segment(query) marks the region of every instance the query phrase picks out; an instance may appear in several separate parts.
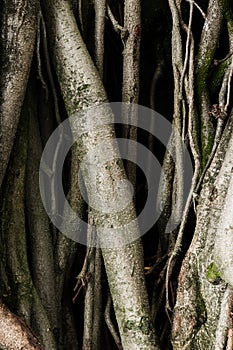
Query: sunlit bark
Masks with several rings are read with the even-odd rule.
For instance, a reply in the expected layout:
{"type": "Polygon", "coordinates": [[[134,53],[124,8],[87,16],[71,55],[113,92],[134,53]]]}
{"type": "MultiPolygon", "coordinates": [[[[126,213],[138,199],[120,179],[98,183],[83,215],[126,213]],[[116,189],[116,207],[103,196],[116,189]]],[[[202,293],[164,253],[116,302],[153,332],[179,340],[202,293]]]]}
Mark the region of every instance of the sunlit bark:
{"type": "MultiPolygon", "coordinates": [[[[58,78],[60,84],[68,115],[71,116],[81,110],[107,101],[106,94],[102,85],[101,81],[79,33],[70,5],[62,1],[47,1],[43,6],[44,14],[49,35],[50,45],[58,78]]],[[[150,324],[149,310],[143,275],[142,252],[140,240],[136,242],[119,248],[110,249],[106,248],[102,249],[104,261],[114,305],[123,347],[128,350],[138,346],[147,349],[156,349],[156,344],[150,324]],[[142,320],[146,321],[142,326],[142,320]],[[133,274],[130,266],[133,267],[133,274]]],[[[119,153],[113,142],[114,132],[112,127],[104,125],[103,127],[98,127],[98,132],[91,132],[86,135],[79,144],[78,152],[80,161],[82,161],[83,155],[87,155],[91,148],[100,141],[111,142],[114,157],[119,159],[119,153]]],[[[115,192],[113,179],[125,179],[123,167],[116,161],[112,161],[109,170],[105,166],[104,174],[104,189],[100,182],[98,187],[104,204],[107,187],[109,192],[115,192]]],[[[102,227],[117,227],[119,220],[114,215],[104,216],[99,212],[93,210],[92,214],[101,243],[104,244],[102,227]]],[[[89,197],[92,201],[97,194],[92,192],[92,181],[96,181],[92,166],[88,165],[91,161],[82,165],[82,172],[89,197]]],[[[127,220],[132,220],[135,216],[134,208],[131,203],[125,212],[127,220]]],[[[111,118],[109,108],[103,108],[102,112],[105,118],[111,118]]],[[[81,128],[88,124],[91,120],[83,118],[81,128]]],[[[132,233],[137,237],[137,227],[135,226],[132,233]]]]}

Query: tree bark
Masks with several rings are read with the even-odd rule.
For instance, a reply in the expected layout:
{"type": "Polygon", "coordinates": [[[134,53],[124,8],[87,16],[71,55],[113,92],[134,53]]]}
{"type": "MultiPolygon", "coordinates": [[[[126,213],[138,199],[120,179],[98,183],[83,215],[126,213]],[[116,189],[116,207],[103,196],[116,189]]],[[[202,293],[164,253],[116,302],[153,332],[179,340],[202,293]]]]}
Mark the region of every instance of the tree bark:
{"type": "MultiPolygon", "coordinates": [[[[124,43],[123,60],[123,70],[122,93],[122,101],[129,103],[128,108],[125,104],[122,110],[125,118],[127,116],[128,125],[124,125],[122,136],[127,139],[137,142],[137,129],[135,126],[137,123],[138,115],[137,106],[139,99],[139,81],[140,59],[141,24],[141,8],[139,0],[126,0],[124,3],[124,25],[125,35],[122,39],[124,43]]],[[[132,154],[127,158],[134,160],[130,162],[126,161],[126,172],[129,179],[133,186],[134,190],[136,190],[136,175],[137,153],[136,146],[131,152],[132,154]]],[[[127,154],[132,148],[133,147],[128,147],[127,154]]]]}
{"type": "Polygon", "coordinates": [[[232,266],[230,249],[227,249],[226,244],[232,242],[226,239],[226,232],[221,220],[226,220],[228,232],[227,237],[230,238],[230,222],[226,219],[223,207],[230,209],[228,205],[228,198],[231,193],[232,174],[233,164],[232,158],[233,146],[233,114],[232,112],[224,132],[221,143],[211,166],[205,177],[202,191],[197,209],[197,223],[193,239],[190,247],[183,262],[179,277],[179,281],[176,305],[174,310],[173,327],[173,349],[191,349],[204,350],[214,349],[218,350],[223,349],[227,339],[228,330],[232,329],[231,320],[231,312],[233,292],[229,275],[232,266]],[[223,251],[226,252],[223,258],[223,251]]]}
{"type": "Polygon", "coordinates": [[[38,339],[32,332],[28,326],[17,316],[12,313],[5,305],[1,303],[0,306],[0,346],[2,350],[20,349],[31,350],[33,349],[40,350],[44,349],[40,343],[38,339]]]}
{"type": "Polygon", "coordinates": [[[224,14],[225,4],[226,6],[225,0],[210,0],[209,2],[207,15],[205,21],[202,31],[196,62],[196,86],[198,106],[200,111],[201,135],[201,145],[203,161],[203,166],[206,162],[213,143],[213,125],[209,116],[210,104],[209,89],[207,81],[210,67],[211,67],[214,55],[217,48],[218,42],[224,14]]]}
{"type": "Polygon", "coordinates": [[[1,43],[1,82],[0,89],[1,93],[0,102],[0,188],[4,177],[7,166],[14,141],[27,84],[35,42],[37,23],[37,18],[38,4],[37,0],[22,0],[18,1],[10,0],[4,0],[2,7],[2,25],[3,27],[1,43]]]}
{"type": "MultiPolygon", "coordinates": [[[[46,21],[54,63],[68,115],[71,116],[84,109],[107,101],[107,97],[98,74],[88,53],[80,35],[69,3],[64,1],[45,1],[43,5],[43,10],[46,21]]],[[[104,260],[114,304],[116,316],[124,349],[132,349],[138,347],[142,349],[157,349],[156,343],[150,322],[149,308],[143,270],[143,257],[141,243],[137,241],[117,249],[102,249],[104,260]]],[[[116,160],[120,157],[119,153],[113,141],[114,131],[110,125],[104,125],[98,128],[98,132],[90,132],[78,142],[79,160],[82,161],[83,156],[88,153],[93,146],[104,141],[111,145],[110,151],[116,160]]],[[[115,194],[115,190],[113,180],[124,179],[125,175],[121,164],[114,160],[103,172],[104,187],[99,183],[100,198],[103,198],[103,206],[106,199],[106,192],[115,194]]],[[[100,241],[103,245],[103,227],[119,227],[119,219],[112,215],[106,216],[94,210],[94,219],[100,241]]],[[[92,192],[92,185],[96,180],[91,166],[92,162],[90,158],[86,164],[82,164],[82,171],[89,198],[90,203],[94,202],[96,194],[92,192]]],[[[125,216],[126,222],[130,221],[136,217],[132,202],[127,209],[125,216]]],[[[79,127],[87,128],[90,122],[84,113],[84,117],[79,127]]],[[[111,120],[111,112],[104,107],[102,111],[105,119],[111,120]]],[[[132,233],[135,238],[138,234],[137,227],[135,226],[132,233]]]]}

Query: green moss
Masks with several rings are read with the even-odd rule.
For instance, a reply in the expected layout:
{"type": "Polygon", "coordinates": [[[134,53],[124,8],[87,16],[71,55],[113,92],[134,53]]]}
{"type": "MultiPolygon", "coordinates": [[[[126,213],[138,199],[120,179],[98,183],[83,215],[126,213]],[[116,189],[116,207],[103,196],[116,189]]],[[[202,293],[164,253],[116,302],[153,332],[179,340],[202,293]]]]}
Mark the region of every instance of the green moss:
{"type": "Polygon", "coordinates": [[[210,89],[210,95],[212,95],[216,94],[220,87],[221,86],[223,77],[228,66],[230,65],[231,61],[231,56],[224,61],[220,63],[215,67],[214,66],[213,71],[210,76],[210,85],[209,83],[210,89]]]}
{"type": "Polygon", "coordinates": [[[208,55],[204,60],[203,64],[197,68],[196,77],[197,77],[196,82],[196,86],[197,92],[200,102],[202,101],[200,100],[203,92],[206,88],[209,71],[210,66],[211,66],[215,51],[210,49],[208,55]]]}
{"type": "Polygon", "coordinates": [[[221,281],[221,277],[220,273],[217,268],[214,262],[213,262],[208,266],[207,270],[206,275],[207,280],[212,284],[216,285],[220,283],[221,281]]]}
{"type": "Polygon", "coordinates": [[[152,327],[149,317],[144,317],[146,316],[142,317],[141,316],[140,325],[139,323],[140,330],[141,330],[143,334],[149,335],[152,331],[152,327]]]}
{"type": "Polygon", "coordinates": [[[195,326],[199,329],[201,326],[201,325],[205,323],[207,318],[207,312],[205,303],[201,295],[199,295],[196,301],[197,305],[197,313],[198,317],[197,322],[197,326],[195,326]]]}
{"type": "Polygon", "coordinates": [[[208,159],[208,157],[211,152],[214,138],[214,134],[213,134],[206,130],[207,126],[211,130],[211,118],[209,122],[205,115],[207,112],[203,107],[203,103],[204,105],[208,104],[209,98],[209,92],[207,87],[209,82],[210,67],[211,67],[215,51],[215,50],[209,47],[208,53],[206,53],[204,58],[203,63],[196,68],[196,85],[197,103],[200,116],[200,121],[201,123],[200,128],[201,134],[202,156],[202,165],[203,169],[208,159]],[[209,125],[206,124],[210,123],[209,125]]]}
{"type": "Polygon", "coordinates": [[[139,325],[136,321],[131,320],[127,320],[124,327],[124,332],[127,332],[128,330],[132,331],[136,331],[139,329],[143,334],[148,335],[152,332],[152,326],[149,317],[144,316],[142,317],[141,317],[139,325]]]}
{"type": "Polygon", "coordinates": [[[202,132],[201,137],[201,144],[206,146],[204,147],[202,147],[202,165],[201,163],[202,169],[204,169],[212,150],[214,141],[214,135],[210,134],[208,138],[208,142],[205,141],[207,140],[204,140],[206,133],[204,132],[202,132]]]}
{"type": "Polygon", "coordinates": [[[127,320],[124,326],[123,331],[126,332],[129,330],[134,330],[136,326],[136,322],[131,320],[127,320]]]}
{"type": "Polygon", "coordinates": [[[196,325],[195,327],[197,332],[206,321],[207,317],[207,311],[204,299],[203,298],[201,291],[201,287],[200,283],[199,278],[197,275],[195,280],[196,284],[196,325]]]}

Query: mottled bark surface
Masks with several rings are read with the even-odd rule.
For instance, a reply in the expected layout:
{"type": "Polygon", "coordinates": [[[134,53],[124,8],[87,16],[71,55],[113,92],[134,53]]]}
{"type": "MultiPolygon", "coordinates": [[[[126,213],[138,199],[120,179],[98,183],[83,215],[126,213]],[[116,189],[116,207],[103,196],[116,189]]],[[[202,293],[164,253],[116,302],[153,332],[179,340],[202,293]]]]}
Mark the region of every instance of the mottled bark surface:
{"type": "MultiPolygon", "coordinates": [[[[232,159],[233,143],[232,139],[233,63],[233,5],[231,0],[200,0],[196,1],[162,0],[89,1],[41,0],[39,9],[37,1],[2,1],[1,65],[0,70],[0,268],[0,347],[4,349],[29,348],[43,348],[47,350],[80,349],[91,350],[174,349],[229,350],[233,348],[232,341],[233,328],[232,319],[233,292],[232,271],[232,218],[233,202],[232,159]],[[151,181],[148,186],[144,171],[127,160],[129,155],[137,162],[137,148],[129,147],[132,154],[125,152],[126,158],[122,159],[116,137],[136,141],[149,149],[163,168],[157,199],[157,207],[163,210],[158,222],[138,241],[140,233],[135,217],[145,208],[150,192],[157,186],[159,174],[150,173],[151,181]],[[128,118],[128,125],[114,125],[114,117],[107,101],[135,102],[154,109],[164,116],[179,133],[173,132],[167,146],[141,128],[129,125],[138,121],[137,105],[129,104],[118,114],[128,118]],[[42,149],[59,124],[62,130],[59,140],[52,147],[50,154],[54,158],[51,167],[46,156],[40,164],[42,149]],[[70,125],[76,141],[65,157],[64,164],[59,163],[65,141],[71,140],[70,125]],[[63,191],[73,212],[67,221],[67,211],[60,196],[63,191]],[[39,185],[39,166],[44,179],[49,179],[52,187],[39,185]],[[91,247],[72,241],[68,237],[87,239],[91,247]],[[48,200],[47,214],[42,205],[40,193],[48,200]],[[188,149],[190,160],[183,158],[184,144],[188,149]],[[57,171],[60,175],[62,186],[57,192],[57,171]],[[134,198],[126,180],[126,174],[133,185],[134,198]],[[76,224],[75,215],[90,225],[76,224]],[[60,228],[54,226],[54,217],[60,217],[60,228]],[[97,232],[102,248],[95,247],[97,232]],[[187,163],[193,164],[193,171],[186,172],[187,163]],[[60,125],[66,118],[68,126],[65,130],[60,125]],[[125,244],[125,232],[131,240],[125,244]]],[[[151,155],[144,155],[145,169],[152,169],[151,155]]],[[[157,131],[157,114],[153,113],[150,130],[157,131]]],[[[159,210],[152,207],[148,215],[149,222],[159,210]]]]}
{"type": "Polygon", "coordinates": [[[34,47],[36,34],[38,7],[38,1],[33,0],[25,1],[24,0],[16,1],[2,1],[1,20],[2,18],[1,57],[1,82],[0,87],[1,91],[0,104],[0,186],[2,183],[12,148],[15,136],[26,89],[34,47]]]}
{"type": "Polygon", "coordinates": [[[226,251],[231,250],[230,245],[223,236],[221,221],[222,215],[222,208],[228,205],[228,194],[232,180],[232,170],[233,164],[232,160],[233,142],[232,134],[233,128],[233,117],[232,113],[225,130],[223,140],[214,159],[211,167],[206,175],[197,210],[197,223],[193,239],[190,247],[183,262],[179,277],[179,284],[173,322],[173,349],[223,349],[228,337],[228,330],[232,328],[231,311],[233,294],[232,290],[232,286],[226,283],[230,281],[226,277],[227,271],[223,266],[232,266],[231,259],[227,253],[223,256],[222,246],[226,251]],[[221,245],[218,238],[221,237],[221,245]],[[220,256],[224,264],[220,262],[220,256]]]}
{"type": "Polygon", "coordinates": [[[0,306],[0,346],[2,350],[15,349],[21,349],[30,350],[34,349],[36,350],[40,350],[44,349],[36,337],[25,323],[23,323],[21,319],[12,313],[10,311],[7,307],[2,304],[0,306]]]}
{"type": "Polygon", "coordinates": [[[200,114],[202,150],[203,162],[205,164],[211,148],[213,141],[213,126],[210,119],[208,114],[211,102],[210,102],[208,82],[208,73],[212,63],[217,47],[225,9],[226,4],[225,0],[211,0],[209,4],[205,21],[202,31],[196,62],[196,85],[198,100],[198,105],[200,114]]]}
{"type": "MultiPolygon", "coordinates": [[[[61,1],[57,2],[49,1],[43,7],[51,45],[54,62],[67,111],[70,117],[81,110],[107,101],[106,94],[98,75],[79,33],[70,5],[61,1]]],[[[138,346],[147,349],[156,349],[156,344],[150,322],[149,308],[144,281],[142,259],[142,249],[140,241],[117,249],[102,249],[107,274],[122,342],[124,349],[131,349],[138,346]],[[126,268],[131,265],[133,270],[126,268]]],[[[78,143],[79,160],[83,163],[81,168],[90,203],[94,203],[97,193],[92,190],[92,186],[96,181],[94,168],[90,166],[92,159],[88,153],[93,146],[101,142],[106,142],[115,159],[111,163],[111,167],[105,167],[97,185],[100,203],[100,207],[104,206],[109,192],[114,194],[115,190],[114,180],[124,179],[125,175],[122,165],[116,159],[121,157],[113,141],[114,131],[111,126],[99,126],[97,131],[92,131],[85,135],[78,143]],[[87,157],[87,162],[83,162],[84,155],[87,157]]],[[[115,215],[104,215],[100,212],[93,210],[93,217],[101,244],[106,244],[104,233],[104,228],[116,227],[124,222],[115,215]]],[[[76,123],[77,132],[90,128],[90,118],[84,113],[76,123]]],[[[135,216],[135,211],[131,202],[124,214],[126,222],[131,221],[135,216]]],[[[103,106],[102,111],[103,115],[98,114],[99,118],[111,120],[111,111],[103,106]]],[[[133,226],[132,236],[137,237],[137,226],[133,226]]],[[[125,241],[119,235],[119,240],[125,241]]]]}

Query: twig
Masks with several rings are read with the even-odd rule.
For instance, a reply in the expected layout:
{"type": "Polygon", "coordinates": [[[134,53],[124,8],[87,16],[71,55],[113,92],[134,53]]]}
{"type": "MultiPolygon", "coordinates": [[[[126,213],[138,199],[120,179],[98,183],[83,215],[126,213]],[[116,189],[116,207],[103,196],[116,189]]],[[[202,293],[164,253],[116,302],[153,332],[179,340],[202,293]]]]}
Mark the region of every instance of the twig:
{"type": "Polygon", "coordinates": [[[112,301],[111,297],[110,292],[108,292],[108,296],[106,306],[104,315],[105,321],[111,334],[112,335],[115,342],[119,350],[123,350],[123,349],[120,338],[118,335],[116,330],[111,319],[110,313],[111,311],[111,307],[112,301]]]}
{"type": "Polygon", "coordinates": [[[206,14],[205,13],[198,4],[194,1],[193,2],[194,6],[199,10],[203,18],[206,19],[206,14]]]}
{"type": "Polygon", "coordinates": [[[121,33],[121,37],[123,38],[128,35],[128,30],[119,24],[117,20],[115,18],[113,14],[109,5],[107,5],[107,13],[110,20],[116,33],[121,33]]]}
{"type": "Polygon", "coordinates": [[[185,56],[183,68],[181,75],[180,82],[180,99],[182,98],[182,94],[184,77],[186,72],[187,67],[189,58],[189,51],[191,36],[191,30],[193,15],[193,3],[191,0],[190,4],[189,21],[189,22],[187,30],[187,36],[186,43],[185,56]]]}
{"type": "Polygon", "coordinates": [[[233,71],[233,55],[232,57],[232,61],[230,66],[229,69],[228,81],[227,88],[227,98],[226,103],[224,109],[226,113],[228,108],[229,107],[230,101],[231,86],[231,82],[233,71]]]}
{"type": "MultiPolygon", "coordinates": [[[[193,36],[191,30],[192,17],[193,13],[193,8],[190,2],[190,10],[189,25],[188,27],[183,23],[182,18],[180,19],[184,29],[187,31],[186,51],[185,58],[185,62],[181,77],[183,81],[184,80],[186,68],[189,61],[188,81],[185,85],[185,89],[188,102],[189,109],[188,118],[188,132],[191,150],[194,158],[195,168],[194,174],[192,180],[191,188],[187,199],[183,213],[183,217],[180,226],[174,248],[169,258],[167,267],[166,276],[166,309],[171,310],[169,302],[169,283],[172,272],[175,265],[176,259],[179,254],[186,224],[188,217],[189,211],[192,204],[193,192],[196,186],[197,181],[200,167],[200,159],[197,145],[194,139],[196,132],[193,119],[195,115],[194,106],[194,42],[193,36]]],[[[180,88],[182,88],[183,82],[180,81],[180,88]]],[[[181,13],[178,8],[181,18],[181,13]]]]}
{"type": "Polygon", "coordinates": [[[75,291],[77,290],[76,294],[75,295],[72,300],[74,303],[80,291],[86,284],[89,278],[87,270],[90,259],[93,254],[94,247],[87,247],[86,253],[84,261],[83,266],[78,276],[76,277],[77,281],[77,282],[73,290],[75,291]],[[81,282],[81,286],[80,284],[81,282]]]}
{"type": "Polygon", "coordinates": [[[77,297],[78,293],[80,292],[81,288],[85,286],[87,281],[89,280],[91,276],[93,271],[89,270],[88,272],[88,267],[90,263],[93,259],[94,250],[95,250],[92,245],[93,245],[93,241],[95,234],[95,229],[93,226],[93,219],[91,210],[89,208],[88,217],[88,225],[89,223],[87,230],[87,246],[86,253],[83,265],[81,270],[79,274],[76,278],[77,282],[74,288],[74,291],[76,291],[80,284],[81,282],[81,286],[78,290],[78,291],[72,300],[74,302],[77,297]]]}
{"type": "Polygon", "coordinates": [[[191,188],[188,196],[184,210],[182,222],[181,222],[174,249],[173,250],[169,258],[167,267],[166,278],[166,307],[168,310],[172,310],[171,309],[169,301],[169,283],[170,279],[176,260],[175,258],[177,258],[181,249],[181,245],[184,233],[185,226],[187,221],[188,215],[192,202],[193,194],[196,183],[196,180],[197,176],[193,176],[191,188]]]}
{"type": "MultiPolygon", "coordinates": [[[[196,186],[200,170],[200,153],[197,141],[198,137],[197,136],[197,131],[195,123],[195,119],[196,115],[194,105],[194,39],[192,33],[191,36],[190,54],[189,67],[189,80],[188,95],[189,107],[188,128],[189,142],[194,161],[194,170],[193,179],[192,184],[193,182],[193,188],[190,189],[193,190],[196,186]]],[[[194,212],[195,210],[195,201],[193,201],[194,207],[194,212]]]]}
{"type": "Polygon", "coordinates": [[[193,0],[185,0],[191,4],[193,4],[200,12],[203,18],[206,19],[206,15],[199,5],[193,0]]]}

